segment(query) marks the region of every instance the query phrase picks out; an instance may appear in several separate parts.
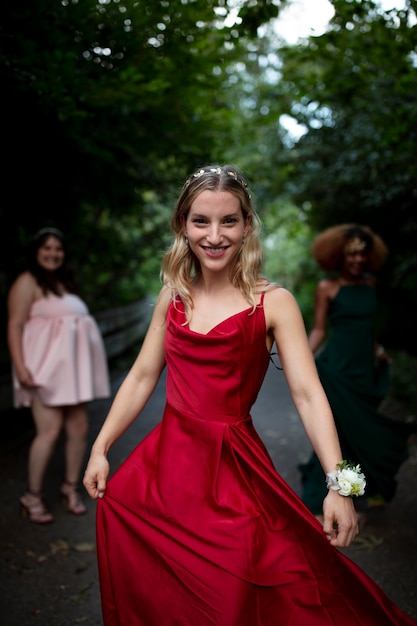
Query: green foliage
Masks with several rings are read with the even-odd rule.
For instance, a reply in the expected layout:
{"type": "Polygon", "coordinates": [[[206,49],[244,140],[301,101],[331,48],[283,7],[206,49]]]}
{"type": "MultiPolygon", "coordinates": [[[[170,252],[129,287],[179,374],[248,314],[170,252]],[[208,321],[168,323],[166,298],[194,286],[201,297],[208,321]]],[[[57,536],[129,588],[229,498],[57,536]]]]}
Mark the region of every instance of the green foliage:
{"type": "Polygon", "coordinates": [[[267,207],[263,221],[264,228],[263,239],[265,254],[264,270],[267,277],[271,280],[285,287],[295,294],[305,319],[306,325],[311,328],[314,303],[315,280],[317,273],[316,266],[312,258],[310,249],[312,239],[311,230],[302,211],[293,204],[287,201],[278,199],[272,202],[267,207]]]}
{"type": "MultiPolygon", "coordinates": [[[[305,133],[286,147],[285,138],[276,142],[276,151],[267,151],[266,156],[285,177],[277,182],[277,195],[286,194],[305,214],[308,223],[314,232],[337,223],[354,222],[368,224],[385,239],[390,250],[389,260],[380,280],[383,284],[382,299],[387,310],[386,338],[391,345],[408,349],[417,354],[417,344],[413,319],[409,312],[417,306],[417,260],[415,249],[417,230],[416,196],[417,162],[414,151],[417,141],[417,108],[415,95],[417,86],[417,48],[416,1],[408,1],[406,10],[383,11],[376,2],[365,0],[361,2],[334,0],[335,14],[326,33],[318,37],[311,37],[298,46],[278,46],[279,64],[273,63],[273,68],[279,70],[278,78],[270,83],[269,94],[279,100],[281,111],[275,106],[276,122],[271,119],[270,132],[278,136],[279,115],[285,113],[297,121],[305,133]]],[[[263,80],[267,89],[268,75],[263,80]]]]}
{"type": "Polygon", "coordinates": [[[417,304],[415,239],[417,227],[415,204],[417,108],[416,103],[416,51],[415,0],[409,0],[406,11],[382,11],[375,1],[334,0],[335,15],[327,33],[294,46],[284,45],[273,30],[273,19],[287,2],[275,0],[208,0],[203,4],[193,0],[101,0],[34,0],[30,3],[8,3],[2,8],[0,66],[2,89],[4,158],[0,210],[0,226],[7,236],[0,252],[0,292],[3,296],[22,265],[25,245],[37,228],[52,223],[65,231],[81,286],[93,311],[127,302],[159,288],[159,262],[170,240],[169,216],[185,174],[205,162],[234,162],[247,174],[264,226],[265,274],[294,290],[310,327],[315,284],[320,274],[311,260],[310,243],[316,231],[343,220],[368,223],[388,241],[390,259],[380,278],[387,344],[417,352],[411,312],[417,304]],[[307,132],[299,139],[291,138],[281,124],[283,114],[292,116],[307,132]]]}
{"type": "Polygon", "coordinates": [[[22,264],[24,246],[37,229],[50,223],[62,228],[68,237],[80,274],[80,281],[89,291],[96,306],[111,305],[137,296],[137,291],[148,287],[141,279],[143,262],[147,271],[155,269],[152,261],[165,241],[159,241],[162,216],[166,219],[174,196],[187,171],[221,154],[232,114],[227,93],[236,60],[246,53],[247,33],[266,16],[258,10],[265,2],[251,2],[243,17],[225,24],[231,10],[226,2],[183,0],[146,1],[84,0],[35,0],[30,3],[7,3],[2,12],[0,62],[3,114],[2,142],[7,159],[3,163],[0,226],[10,234],[0,252],[0,284],[3,294],[22,264]]]}
{"type": "MultiPolygon", "coordinates": [[[[277,3],[252,0],[249,5],[245,2],[178,0],[99,0],[34,0],[30,2],[6,3],[2,10],[0,60],[0,78],[2,86],[2,147],[6,157],[2,163],[2,188],[0,192],[0,227],[5,234],[0,254],[1,326],[6,326],[6,294],[13,279],[23,269],[26,244],[40,227],[53,224],[65,232],[80,287],[91,309],[95,311],[132,301],[159,288],[159,262],[169,242],[169,219],[173,204],[185,175],[200,164],[223,159],[235,111],[228,90],[240,79],[235,64],[257,50],[256,27],[277,12],[277,3]]],[[[5,351],[4,334],[0,339],[0,353],[5,351]]]]}
{"type": "Polygon", "coordinates": [[[414,53],[416,42],[415,29],[409,27],[404,17],[376,11],[374,2],[349,3],[338,1],[333,3],[336,10],[329,32],[320,37],[312,38],[305,48],[294,48],[283,52],[284,66],[282,87],[291,97],[291,113],[309,131],[297,144],[294,155],[295,166],[294,175],[299,183],[299,201],[308,200],[312,205],[311,215],[315,225],[321,228],[336,221],[355,220],[376,223],[389,234],[388,222],[392,225],[392,219],[406,231],[411,227],[405,218],[414,202],[413,194],[417,163],[412,157],[415,141],[417,110],[415,104],[416,70],[414,53]]]}

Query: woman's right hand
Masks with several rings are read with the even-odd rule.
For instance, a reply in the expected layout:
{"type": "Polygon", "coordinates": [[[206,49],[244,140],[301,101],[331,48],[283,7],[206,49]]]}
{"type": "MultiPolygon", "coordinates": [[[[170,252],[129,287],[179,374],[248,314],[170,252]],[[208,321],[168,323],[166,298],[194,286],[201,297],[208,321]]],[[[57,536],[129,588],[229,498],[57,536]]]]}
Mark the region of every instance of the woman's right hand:
{"type": "Polygon", "coordinates": [[[106,484],[110,469],[109,463],[105,455],[93,452],[90,457],[89,461],[86,468],[83,480],[83,484],[90,497],[94,499],[100,498],[104,496],[106,489],[106,484]]]}
{"type": "Polygon", "coordinates": [[[25,367],[23,367],[20,371],[16,371],[16,374],[19,381],[23,388],[24,387],[33,388],[38,386],[35,382],[29,369],[25,367]]]}

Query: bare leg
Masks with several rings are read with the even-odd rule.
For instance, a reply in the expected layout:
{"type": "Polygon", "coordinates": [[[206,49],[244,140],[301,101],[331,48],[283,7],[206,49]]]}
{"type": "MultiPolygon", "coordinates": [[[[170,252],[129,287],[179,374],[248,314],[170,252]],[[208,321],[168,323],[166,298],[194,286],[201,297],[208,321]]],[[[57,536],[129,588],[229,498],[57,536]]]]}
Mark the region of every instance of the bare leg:
{"type": "Polygon", "coordinates": [[[43,482],[48,463],[49,463],[63,425],[63,411],[62,407],[49,407],[42,405],[37,399],[32,402],[32,412],[36,430],[36,435],[31,445],[29,454],[28,485],[29,490],[33,493],[42,493],[43,482]]]}
{"type": "Polygon", "coordinates": [[[86,512],[86,508],[82,502],[78,489],[78,485],[87,446],[88,420],[87,410],[85,404],[66,407],[65,412],[65,417],[66,445],[65,449],[66,457],[66,470],[65,481],[61,488],[61,492],[67,501],[68,510],[75,515],[80,515],[86,512]]]}
{"type": "Polygon", "coordinates": [[[65,477],[67,482],[76,484],[80,479],[81,471],[87,447],[88,421],[87,409],[85,404],[80,405],[65,407],[65,418],[64,425],[66,433],[66,444],[65,448],[66,458],[66,473],[65,477]]]}
{"type": "Polygon", "coordinates": [[[28,472],[28,490],[20,499],[22,509],[29,517],[30,521],[40,524],[44,524],[52,522],[54,518],[46,509],[42,500],[42,490],[45,473],[63,424],[63,410],[59,407],[48,407],[41,404],[38,400],[34,400],[32,404],[32,413],[36,430],[36,434],[29,451],[28,472]]]}

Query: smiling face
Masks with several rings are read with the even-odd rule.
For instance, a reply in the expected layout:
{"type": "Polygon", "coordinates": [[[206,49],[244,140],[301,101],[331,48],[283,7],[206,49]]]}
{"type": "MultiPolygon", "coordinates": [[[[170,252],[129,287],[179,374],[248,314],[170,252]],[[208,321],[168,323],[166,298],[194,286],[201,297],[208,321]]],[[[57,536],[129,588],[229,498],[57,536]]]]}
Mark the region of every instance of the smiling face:
{"type": "Polygon", "coordinates": [[[220,271],[228,268],[240,251],[244,237],[248,228],[248,220],[244,219],[239,200],[236,196],[227,191],[218,191],[204,190],[196,197],[192,203],[184,225],[184,233],[188,239],[190,248],[200,263],[202,270],[220,271]]]}
{"type": "Polygon", "coordinates": [[[52,235],[50,235],[37,250],[36,259],[40,267],[47,271],[51,272],[55,271],[60,267],[61,267],[64,261],[65,254],[63,245],[59,238],[52,235]]]}
{"type": "Polygon", "coordinates": [[[369,261],[369,253],[370,255],[369,247],[365,241],[357,237],[347,240],[344,251],[343,270],[344,274],[353,278],[359,277],[368,269],[369,261]]]}

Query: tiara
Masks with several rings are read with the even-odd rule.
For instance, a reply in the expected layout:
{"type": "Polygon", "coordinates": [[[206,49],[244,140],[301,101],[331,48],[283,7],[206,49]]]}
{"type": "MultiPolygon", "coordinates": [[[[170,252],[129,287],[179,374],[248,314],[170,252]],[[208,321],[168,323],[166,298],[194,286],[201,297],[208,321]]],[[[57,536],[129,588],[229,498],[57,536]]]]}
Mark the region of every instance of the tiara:
{"type": "Polygon", "coordinates": [[[59,229],[52,227],[45,227],[37,231],[37,232],[34,236],[34,240],[38,239],[44,235],[48,234],[53,235],[59,238],[59,239],[63,239],[64,235],[63,234],[59,229]]]}
{"type": "Polygon", "coordinates": [[[194,173],[187,179],[185,183],[185,187],[188,187],[192,181],[198,179],[203,175],[209,173],[214,173],[218,175],[224,173],[231,177],[241,185],[246,192],[250,198],[251,197],[247,183],[232,170],[224,170],[220,167],[213,167],[211,168],[201,169],[194,173]]]}
{"type": "Polygon", "coordinates": [[[367,242],[362,239],[358,237],[355,237],[347,241],[344,247],[344,251],[349,254],[354,254],[355,252],[359,252],[368,248],[368,246],[367,242]]]}

